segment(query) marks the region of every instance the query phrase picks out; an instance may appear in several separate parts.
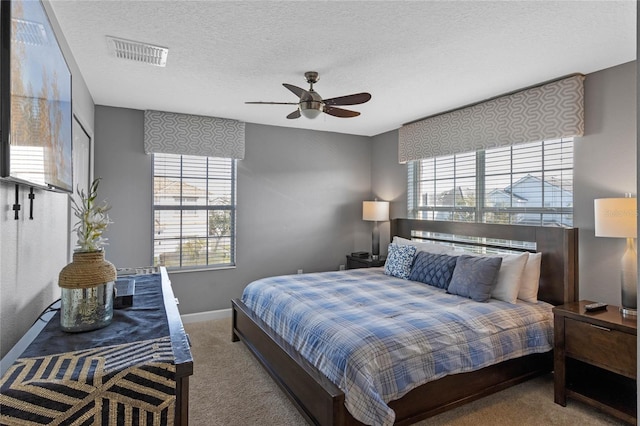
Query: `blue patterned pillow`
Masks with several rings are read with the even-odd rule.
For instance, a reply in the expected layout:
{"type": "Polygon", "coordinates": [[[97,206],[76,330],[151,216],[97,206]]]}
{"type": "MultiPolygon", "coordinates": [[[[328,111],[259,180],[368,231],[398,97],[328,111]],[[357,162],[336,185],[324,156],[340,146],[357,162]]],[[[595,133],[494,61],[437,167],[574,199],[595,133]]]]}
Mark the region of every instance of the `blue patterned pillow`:
{"type": "Polygon", "coordinates": [[[411,280],[420,282],[443,289],[447,289],[451,280],[452,276],[457,260],[457,256],[452,256],[445,254],[438,254],[421,251],[416,254],[409,278],[411,280]]]}
{"type": "Polygon", "coordinates": [[[458,258],[447,292],[453,294],[472,299],[479,302],[485,302],[491,297],[491,293],[495,286],[497,281],[497,276],[503,259],[499,257],[478,257],[463,255],[458,258]]]}
{"type": "Polygon", "coordinates": [[[384,269],[385,274],[404,279],[408,279],[416,250],[415,246],[404,246],[391,243],[388,247],[388,253],[384,269]]]}

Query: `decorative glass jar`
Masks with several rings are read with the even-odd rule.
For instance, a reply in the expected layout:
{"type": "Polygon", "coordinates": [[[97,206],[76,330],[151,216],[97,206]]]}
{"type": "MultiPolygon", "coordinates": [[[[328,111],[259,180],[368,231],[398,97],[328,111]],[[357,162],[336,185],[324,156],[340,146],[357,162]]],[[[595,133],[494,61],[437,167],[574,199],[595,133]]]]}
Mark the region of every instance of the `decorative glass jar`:
{"type": "Polygon", "coordinates": [[[59,285],[62,291],[61,300],[61,313],[60,320],[62,330],[69,332],[80,332],[98,329],[109,325],[113,316],[114,281],[116,280],[117,273],[113,264],[104,259],[104,251],[93,251],[91,252],[77,252],[73,254],[73,261],[62,269],[59,275],[59,285]]]}

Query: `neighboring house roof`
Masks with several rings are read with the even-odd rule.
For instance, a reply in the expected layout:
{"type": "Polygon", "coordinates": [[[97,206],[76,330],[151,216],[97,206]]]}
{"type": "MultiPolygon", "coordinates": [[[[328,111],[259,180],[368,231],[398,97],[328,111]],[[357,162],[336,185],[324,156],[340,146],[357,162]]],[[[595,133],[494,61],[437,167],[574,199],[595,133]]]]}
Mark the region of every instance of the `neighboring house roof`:
{"type": "Polygon", "coordinates": [[[544,180],[544,181],[540,178],[531,174],[527,174],[527,175],[510,185],[503,189],[505,192],[517,196],[517,188],[530,181],[543,182],[543,184],[555,187],[563,191],[567,192],[572,193],[573,187],[573,180],[559,180],[553,176],[548,180],[544,180]]]}
{"type": "Polygon", "coordinates": [[[464,199],[464,194],[461,187],[457,186],[453,188],[442,192],[438,195],[438,200],[442,200],[446,198],[451,197],[458,196],[464,199]]]}
{"type": "Polygon", "coordinates": [[[567,192],[573,192],[573,179],[558,179],[554,176],[550,178],[545,182],[553,186],[555,186],[567,192]]]}
{"type": "Polygon", "coordinates": [[[528,199],[517,194],[508,192],[506,189],[493,189],[488,195],[488,197],[498,196],[502,196],[506,198],[513,198],[517,200],[515,201],[522,202],[526,202],[527,200],[528,199]]]}
{"type": "MultiPolygon", "coordinates": [[[[561,191],[572,193],[572,180],[562,180],[552,177],[548,181],[544,181],[540,178],[530,174],[528,174],[505,188],[497,188],[489,192],[488,197],[496,197],[512,198],[518,202],[524,202],[528,201],[528,198],[520,194],[519,188],[523,187],[524,185],[529,184],[533,181],[537,184],[543,183],[544,184],[556,188],[561,191]]],[[[460,186],[455,187],[444,191],[438,194],[438,199],[441,204],[446,201],[444,204],[452,203],[454,195],[464,200],[464,192],[460,186]]]]}
{"type": "Polygon", "coordinates": [[[181,185],[180,181],[165,177],[154,177],[154,194],[161,194],[167,197],[176,197],[203,198],[207,198],[207,192],[195,186],[182,182],[182,193],[181,190],[181,185]]]}

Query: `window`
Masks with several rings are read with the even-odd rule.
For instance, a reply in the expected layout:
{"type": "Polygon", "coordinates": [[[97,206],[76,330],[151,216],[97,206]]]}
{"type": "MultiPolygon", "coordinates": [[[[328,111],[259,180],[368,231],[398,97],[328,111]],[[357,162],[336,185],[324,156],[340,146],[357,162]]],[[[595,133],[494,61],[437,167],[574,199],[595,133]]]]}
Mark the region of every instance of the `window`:
{"type": "Polygon", "coordinates": [[[409,162],[408,173],[408,208],[410,217],[422,219],[452,221],[554,226],[573,226],[573,139],[569,138],[516,145],[409,162]]]}
{"type": "Polygon", "coordinates": [[[155,153],[153,157],[153,165],[154,265],[161,265],[171,269],[188,269],[231,266],[235,264],[236,168],[236,160],[232,159],[155,153]]]}

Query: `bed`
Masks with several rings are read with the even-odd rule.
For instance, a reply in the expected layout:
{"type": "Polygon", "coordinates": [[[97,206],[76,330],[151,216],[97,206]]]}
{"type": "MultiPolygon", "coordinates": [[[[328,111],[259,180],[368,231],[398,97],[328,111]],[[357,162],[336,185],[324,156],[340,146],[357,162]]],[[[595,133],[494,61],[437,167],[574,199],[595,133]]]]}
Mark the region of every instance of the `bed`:
{"type": "MultiPolygon", "coordinates": [[[[476,248],[485,251],[508,249],[542,253],[538,294],[538,300],[554,305],[577,300],[577,229],[460,223],[394,219],[391,224],[391,234],[409,239],[425,239],[448,245],[476,248]]],[[[233,317],[232,340],[242,340],[288,396],[310,424],[331,425],[359,425],[364,423],[357,420],[347,408],[345,394],[337,384],[340,380],[335,377],[331,380],[320,370],[329,371],[316,359],[311,363],[309,354],[296,351],[296,344],[267,324],[268,319],[261,319],[257,308],[251,309],[238,298],[232,301],[233,317]]],[[[508,359],[471,371],[447,375],[414,388],[387,403],[395,416],[395,424],[410,424],[552,370],[552,352],[546,350],[508,359]]],[[[373,271],[347,272],[350,276],[377,277],[373,271]]],[[[366,423],[378,423],[370,420],[366,423]]]]}

